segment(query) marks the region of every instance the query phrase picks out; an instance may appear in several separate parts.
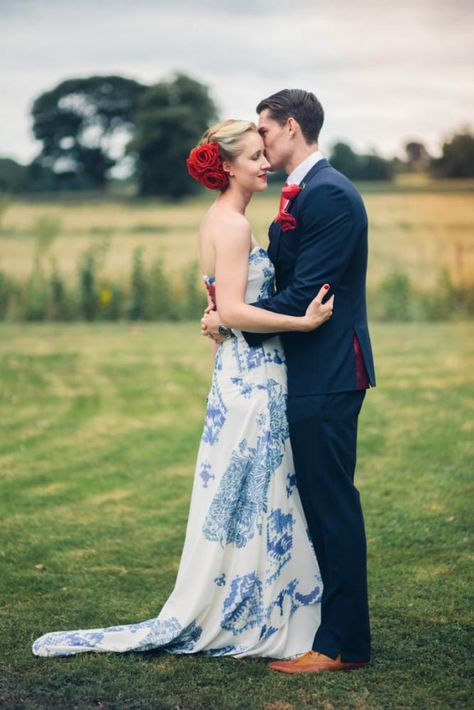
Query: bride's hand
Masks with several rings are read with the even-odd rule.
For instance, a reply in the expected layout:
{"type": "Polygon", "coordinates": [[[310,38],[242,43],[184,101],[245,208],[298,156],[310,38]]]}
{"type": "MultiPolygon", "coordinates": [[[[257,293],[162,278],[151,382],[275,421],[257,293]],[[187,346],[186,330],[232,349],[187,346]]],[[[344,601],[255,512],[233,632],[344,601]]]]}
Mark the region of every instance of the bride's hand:
{"type": "Polygon", "coordinates": [[[323,299],[327,294],[330,286],[326,284],[321,288],[316,296],[311,302],[308,307],[305,314],[301,319],[304,321],[302,330],[307,331],[311,331],[319,327],[331,317],[332,315],[334,304],[334,294],[327,301],[323,303],[323,299]]]}

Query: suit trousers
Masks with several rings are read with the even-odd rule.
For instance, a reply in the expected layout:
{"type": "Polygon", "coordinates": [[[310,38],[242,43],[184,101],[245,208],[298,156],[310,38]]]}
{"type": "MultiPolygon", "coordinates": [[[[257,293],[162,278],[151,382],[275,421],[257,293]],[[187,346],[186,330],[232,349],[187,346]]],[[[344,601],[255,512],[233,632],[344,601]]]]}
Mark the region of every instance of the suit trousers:
{"type": "Polygon", "coordinates": [[[321,623],[315,635],[313,649],[334,658],[341,654],[343,661],[365,662],[370,660],[370,631],[367,584],[366,542],[364,522],[359,493],[354,484],[356,459],[357,420],[365,395],[365,389],[347,392],[293,397],[288,397],[288,418],[297,484],[324,585],[321,605],[321,623]]]}

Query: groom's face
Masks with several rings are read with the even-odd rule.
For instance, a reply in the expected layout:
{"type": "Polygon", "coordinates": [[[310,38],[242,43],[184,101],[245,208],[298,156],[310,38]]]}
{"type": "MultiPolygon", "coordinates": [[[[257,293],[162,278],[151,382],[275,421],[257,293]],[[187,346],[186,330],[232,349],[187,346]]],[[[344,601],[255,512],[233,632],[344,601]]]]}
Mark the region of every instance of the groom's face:
{"type": "Polygon", "coordinates": [[[287,124],[282,126],[274,119],[270,117],[268,109],[264,109],[259,115],[258,130],[263,139],[265,147],[265,155],[271,166],[272,171],[284,169],[288,162],[292,149],[292,145],[287,124]]]}

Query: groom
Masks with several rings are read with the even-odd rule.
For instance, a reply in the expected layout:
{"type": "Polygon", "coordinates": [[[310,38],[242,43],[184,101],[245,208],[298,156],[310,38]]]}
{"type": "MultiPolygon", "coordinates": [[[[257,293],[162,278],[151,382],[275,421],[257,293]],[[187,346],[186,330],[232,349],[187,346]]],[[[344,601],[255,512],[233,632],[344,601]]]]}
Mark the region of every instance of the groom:
{"type": "MultiPolygon", "coordinates": [[[[321,622],[314,639],[313,650],[295,660],[272,662],[270,668],[287,673],[345,670],[366,667],[370,658],[370,633],[367,588],[366,543],[363,517],[358,491],[353,482],[356,460],[357,421],[367,388],[376,385],[367,321],[365,289],[367,262],[367,216],[361,197],[350,181],[334,169],[318,150],[318,140],[324,117],[322,106],[314,94],[297,89],[281,91],[258,103],[259,131],[264,141],[266,157],[274,170],[285,170],[288,184],[302,187],[292,199],[282,199],[278,216],[271,226],[268,253],[276,269],[277,294],[252,305],[275,312],[301,316],[322,285],[327,283],[335,297],[333,317],[312,333],[285,333],[281,335],[286,355],[288,376],[288,419],[298,487],[324,585],[321,607],[321,622]]],[[[212,336],[217,335],[220,322],[215,312],[206,316],[204,329],[212,336]]],[[[245,337],[249,346],[258,346],[271,335],[246,333],[245,337]]]]}

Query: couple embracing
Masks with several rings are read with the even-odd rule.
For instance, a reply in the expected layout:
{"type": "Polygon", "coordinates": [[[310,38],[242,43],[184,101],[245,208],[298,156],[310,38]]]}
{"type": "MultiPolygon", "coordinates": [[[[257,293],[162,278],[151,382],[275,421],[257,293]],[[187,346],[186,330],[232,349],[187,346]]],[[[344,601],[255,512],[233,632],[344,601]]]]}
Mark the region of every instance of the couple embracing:
{"type": "Polygon", "coordinates": [[[48,633],[36,640],[32,650],[38,656],[59,656],[91,651],[145,651],[159,648],[171,653],[271,657],[273,670],[291,673],[349,670],[366,667],[370,658],[370,634],[367,587],[365,530],[358,489],[354,485],[358,417],[367,388],[376,385],[366,316],[367,218],[362,199],[350,181],[331,167],[317,148],[324,115],[317,97],[303,90],[283,90],[260,102],[258,127],[249,121],[228,120],[210,128],[186,161],[192,177],[220,193],[202,220],[199,232],[199,258],[210,301],[202,320],[202,332],[214,341],[215,363],[196,468],[186,536],[175,587],[159,615],[142,622],[103,628],[48,633]],[[287,172],[277,217],[271,226],[268,253],[257,244],[244,212],[253,194],[266,189],[269,169],[287,172]]]}

